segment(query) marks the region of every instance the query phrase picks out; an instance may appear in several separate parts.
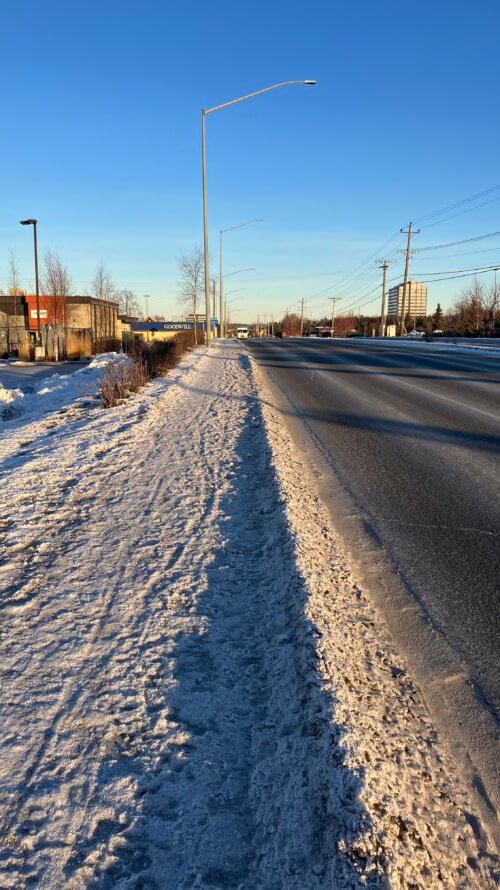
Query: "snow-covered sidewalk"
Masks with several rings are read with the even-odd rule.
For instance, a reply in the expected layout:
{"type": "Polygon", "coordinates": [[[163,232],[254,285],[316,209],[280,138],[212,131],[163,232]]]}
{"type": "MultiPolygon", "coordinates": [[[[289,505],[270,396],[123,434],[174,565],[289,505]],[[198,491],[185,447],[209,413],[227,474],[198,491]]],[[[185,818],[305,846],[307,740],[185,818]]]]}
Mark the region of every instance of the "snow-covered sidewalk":
{"type": "Polygon", "coordinates": [[[105,411],[89,397],[41,419],[22,418],[3,424],[0,457],[2,495],[0,589],[1,624],[0,779],[0,888],[88,888],[297,888],[487,888],[494,865],[463,789],[403,663],[392,650],[383,625],[352,578],[346,556],[328,524],[326,513],[301,476],[303,467],[241,344],[226,342],[191,354],[177,369],[119,407],[105,411]]]}

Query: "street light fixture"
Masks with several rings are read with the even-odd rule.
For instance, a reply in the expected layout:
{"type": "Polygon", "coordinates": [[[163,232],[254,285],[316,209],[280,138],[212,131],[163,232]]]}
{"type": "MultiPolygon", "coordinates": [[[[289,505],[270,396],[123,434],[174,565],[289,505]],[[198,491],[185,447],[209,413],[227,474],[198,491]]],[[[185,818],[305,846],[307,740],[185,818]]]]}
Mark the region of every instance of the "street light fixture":
{"type": "Polygon", "coordinates": [[[255,267],[247,267],[249,268],[244,268],[236,270],[230,273],[228,273],[223,277],[227,278],[235,275],[238,274],[249,271],[256,271],[255,267]]]}
{"type": "Polygon", "coordinates": [[[278,83],[243,96],[207,109],[201,109],[202,167],[203,216],[204,244],[204,275],[206,323],[206,345],[210,344],[210,332],[208,322],[210,315],[210,285],[208,239],[207,197],[206,180],[206,153],[205,120],[207,115],[263,94],[283,87],[295,85],[304,85],[311,86],[316,84],[316,80],[292,80],[286,82],[278,83]]]}
{"type": "Polygon", "coordinates": [[[219,286],[219,297],[221,321],[220,334],[221,338],[225,336],[223,314],[223,309],[224,305],[223,298],[223,238],[224,234],[247,226],[251,224],[264,222],[262,219],[254,219],[228,228],[220,229],[220,250],[219,255],[220,263],[219,286]]]}
{"type": "Polygon", "coordinates": [[[243,290],[247,290],[247,288],[243,287],[242,288],[238,288],[234,290],[227,293],[224,303],[224,318],[225,324],[228,324],[228,315],[227,308],[229,304],[240,301],[244,298],[238,297],[234,298],[230,300],[226,300],[228,295],[237,293],[243,290]]]}
{"type": "Polygon", "coordinates": [[[37,314],[37,335],[38,345],[41,346],[41,334],[40,313],[39,284],[38,261],[37,234],[37,220],[33,218],[22,220],[19,223],[24,226],[33,225],[34,243],[35,280],[36,304],[37,314]]]}

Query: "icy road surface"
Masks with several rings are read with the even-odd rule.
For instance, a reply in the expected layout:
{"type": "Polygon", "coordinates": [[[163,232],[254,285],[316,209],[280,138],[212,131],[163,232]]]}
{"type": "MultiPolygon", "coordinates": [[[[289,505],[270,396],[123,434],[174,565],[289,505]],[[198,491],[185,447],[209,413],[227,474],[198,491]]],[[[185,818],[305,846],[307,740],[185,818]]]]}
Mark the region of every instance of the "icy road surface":
{"type": "Polygon", "coordinates": [[[191,355],[178,369],[123,405],[106,412],[90,395],[36,420],[21,416],[3,424],[0,458],[2,500],[0,770],[0,887],[5,888],[249,888],[480,888],[493,886],[493,862],[484,833],[401,658],[393,651],[384,626],[350,573],[348,561],[319,502],[303,481],[301,463],[274,411],[265,404],[243,347],[225,343],[191,355]]]}

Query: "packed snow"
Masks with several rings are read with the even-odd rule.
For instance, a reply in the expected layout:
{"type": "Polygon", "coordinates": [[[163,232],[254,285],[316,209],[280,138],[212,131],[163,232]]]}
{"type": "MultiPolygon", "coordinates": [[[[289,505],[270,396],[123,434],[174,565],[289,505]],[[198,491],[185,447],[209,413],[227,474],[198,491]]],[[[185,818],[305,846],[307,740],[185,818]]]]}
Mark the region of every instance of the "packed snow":
{"type": "Polygon", "coordinates": [[[97,377],[75,401],[56,402],[50,412],[24,413],[3,422],[0,455],[2,486],[0,593],[1,598],[0,801],[0,887],[5,888],[215,888],[315,890],[321,888],[486,888],[494,885],[495,860],[442,741],[403,662],[392,647],[384,625],[352,575],[348,558],[305,474],[306,470],[243,345],[228,341],[194,351],[175,370],[117,408],[104,410],[96,395],[97,377]]]}

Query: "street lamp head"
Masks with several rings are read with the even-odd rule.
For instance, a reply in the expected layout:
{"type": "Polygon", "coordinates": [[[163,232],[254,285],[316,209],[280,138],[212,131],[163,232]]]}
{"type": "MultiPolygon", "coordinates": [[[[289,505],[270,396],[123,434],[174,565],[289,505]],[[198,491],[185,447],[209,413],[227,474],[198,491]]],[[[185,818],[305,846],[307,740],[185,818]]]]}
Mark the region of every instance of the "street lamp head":
{"type": "Polygon", "coordinates": [[[38,222],[37,221],[36,219],[27,219],[23,220],[20,220],[20,224],[23,225],[34,225],[38,222]]]}
{"type": "Polygon", "coordinates": [[[316,85],[317,83],[317,81],[316,80],[312,80],[308,79],[310,80],[305,80],[302,82],[306,85],[316,85]]]}

